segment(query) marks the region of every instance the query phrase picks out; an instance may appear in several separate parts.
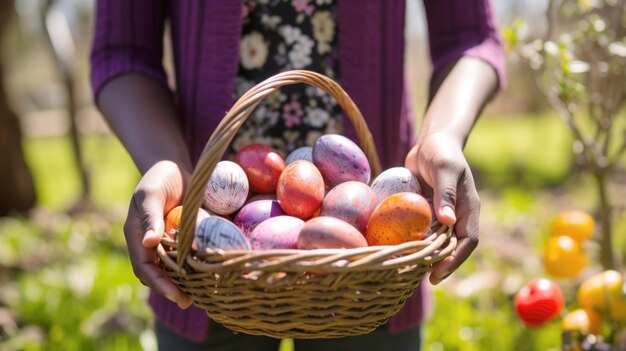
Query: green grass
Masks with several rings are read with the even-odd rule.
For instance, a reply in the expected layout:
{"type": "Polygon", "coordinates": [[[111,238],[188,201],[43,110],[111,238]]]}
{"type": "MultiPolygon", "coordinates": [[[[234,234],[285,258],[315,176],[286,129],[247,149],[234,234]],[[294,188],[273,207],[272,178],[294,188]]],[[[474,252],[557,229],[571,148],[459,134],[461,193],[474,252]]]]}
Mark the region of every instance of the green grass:
{"type": "Polygon", "coordinates": [[[469,163],[477,177],[477,182],[484,187],[492,187],[504,188],[511,185],[517,185],[524,188],[537,188],[553,186],[563,183],[571,171],[571,138],[563,122],[555,114],[542,115],[506,116],[502,118],[488,118],[479,120],[471,134],[465,150],[469,163]]]}
{"type": "Polygon", "coordinates": [[[47,138],[27,139],[25,143],[25,155],[33,173],[38,197],[38,209],[31,218],[0,218],[0,272],[9,272],[0,275],[0,307],[4,305],[16,316],[17,330],[0,328],[0,350],[137,350],[142,348],[140,339],[150,344],[152,315],[146,302],[147,290],[132,273],[126,253],[122,230],[123,217],[114,213],[124,213],[113,209],[125,209],[139,176],[130,158],[117,140],[111,137],[91,136],[82,140],[85,161],[88,166],[95,212],[70,217],[63,212],[72,206],[80,194],[80,185],[69,142],[67,138],[47,138]]]}
{"type": "Polygon", "coordinates": [[[26,219],[10,218],[0,220],[0,236],[4,245],[0,249],[0,272],[10,273],[14,278],[5,282],[6,277],[0,277],[0,306],[5,306],[16,315],[19,329],[15,330],[0,328],[0,350],[136,350],[141,348],[138,336],[149,332],[151,317],[149,309],[145,302],[147,290],[137,280],[130,269],[123,244],[114,238],[121,235],[118,224],[104,224],[99,216],[77,216],[72,218],[57,214],[39,213],[41,224],[26,219]]]}
{"type": "Polygon", "coordinates": [[[560,327],[558,323],[553,322],[542,328],[534,329],[528,329],[516,320],[510,298],[497,291],[463,299],[447,293],[441,289],[437,289],[434,294],[435,305],[433,309],[433,317],[426,323],[425,328],[426,341],[424,347],[424,351],[496,351],[505,350],[528,351],[538,351],[560,350],[560,327]]]}
{"type": "MultiPolygon", "coordinates": [[[[39,138],[27,140],[25,144],[25,152],[27,160],[33,172],[38,196],[38,206],[57,210],[66,209],[75,201],[81,190],[79,174],[76,169],[70,142],[65,138],[39,138]]],[[[116,206],[121,204],[126,205],[139,178],[139,174],[130,158],[119,141],[113,137],[91,136],[83,138],[81,143],[83,150],[85,163],[89,171],[92,193],[92,200],[96,206],[105,207],[116,206]]]]}

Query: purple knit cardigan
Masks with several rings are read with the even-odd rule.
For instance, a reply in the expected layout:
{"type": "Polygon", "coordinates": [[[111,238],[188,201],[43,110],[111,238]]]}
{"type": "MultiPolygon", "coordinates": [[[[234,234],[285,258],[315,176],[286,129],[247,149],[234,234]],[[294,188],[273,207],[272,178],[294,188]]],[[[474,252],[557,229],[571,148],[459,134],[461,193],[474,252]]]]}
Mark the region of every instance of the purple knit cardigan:
{"type": "MultiPolygon", "coordinates": [[[[174,92],[187,142],[194,160],[198,157],[206,141],[233,102],[234,80],[238,67],[238,50],[242,24],[242,0],[98,0],[91,60],[91,81],[95,100],[103,85],[117,76],[130,73],[144,74],[168,87],[168,81],[163,65],[163,37],[166,21],[170,26],[174,61],[175,87],[169,87],[174,92]]],[[[372,133],[384,168],[403,164],[405,156],[414,142],[414,117],[411,111],[404,75],[405,0],[337,0],[339,57],[341,76],[340,83],[361,110],[372,133]]],[[[501,87],[505,83],[505,58],[489,0],[424,0],[428,23],[430,51],[434,72],[462,56],[477,57],[490,64],[498,75],[501,87]]],[[[202,340],[207,336],[209,320],[204,312],[194,306],[184,311],[161,296],[151,292],[149,301],[158,319],[182,335],[194,340],[202,340]]],[[[405,331],[421,322],[427,307],[423,283],[408,300],[402,310],[389,321],[391,332],[405,331]]],[[[354,129],[346,121],[345,134],[354,139],[354,129]]]]}

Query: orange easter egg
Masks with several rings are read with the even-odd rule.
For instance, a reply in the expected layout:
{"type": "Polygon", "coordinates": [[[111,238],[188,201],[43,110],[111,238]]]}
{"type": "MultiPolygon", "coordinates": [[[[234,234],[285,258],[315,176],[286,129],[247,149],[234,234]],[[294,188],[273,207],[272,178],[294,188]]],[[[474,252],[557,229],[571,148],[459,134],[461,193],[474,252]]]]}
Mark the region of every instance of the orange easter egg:
{"type": "Polygon", "coordinates": [[[177,206],[170,210],[167,214],[164,221],[165,227],[165,234],[171,238],[175,238],[177,236],[180,225],[181,218],[182,212],[182,206],[177,206]]]}
{"type": "Polygon", "coordinates": [[[385,198],[374,210],[370,218],[366,229],[365,238],[370,246],[381,245],[395,245],[410,241],[420,240],[424,238],[431,224],[432,218],[432,212],[426,199],[417,193],[409,192],[400,192],[385,198]]]}

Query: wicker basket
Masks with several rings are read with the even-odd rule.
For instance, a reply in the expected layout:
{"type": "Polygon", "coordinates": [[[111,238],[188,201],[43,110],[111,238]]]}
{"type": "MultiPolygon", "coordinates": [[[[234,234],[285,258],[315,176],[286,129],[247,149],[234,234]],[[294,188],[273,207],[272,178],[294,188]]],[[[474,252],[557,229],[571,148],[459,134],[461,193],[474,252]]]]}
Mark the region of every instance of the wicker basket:
{"type": "Polygon", "coordinates": [[[196,306],[207,311],[210,318],[237,332],[281,338],[331,338],[368,333],[397,313],[432,265],[451,254],[457,244],[451,229],[440,225],[430,229],[434,232],[427,239],[394,246],[379,246],[351,249],[238,251],[216,250],[201,258],[194,256],[191,251],[196,210],[200,207],[206,184],[214,168],[232,140],[236,132],[261,100],[284,85],[303,83],[321,88],[335,98],[355,127],[359,141],[372,166],[373,173],[378,174],[381,169],[371,135],[358,108],[341,87],[325,76],[310,71],[289,71],[274,76],[253,87],[236,102],[209,139],[192,176],[184,198],[181,228],[177,241],[163,239],[157,251],[164,268],[169,276],[180,288],[191,296],[196,306]]]}

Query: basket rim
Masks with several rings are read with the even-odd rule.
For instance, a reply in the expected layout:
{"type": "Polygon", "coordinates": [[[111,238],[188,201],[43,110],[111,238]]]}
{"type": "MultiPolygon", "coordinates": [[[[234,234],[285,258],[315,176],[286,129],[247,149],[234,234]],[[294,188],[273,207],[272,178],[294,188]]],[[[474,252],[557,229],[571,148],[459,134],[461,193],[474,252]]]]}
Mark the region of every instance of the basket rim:
{"type": "MultiPolygon", "coordinates": [[[[357,248],[317,249],[312,250],[292,249],[250,250],[208,250],[206,255],[198,256],[189,255],[186,260],[187,265],[192,271],[199,272],[213,273],[238,270],[269,271],[285,271],[296,272],[320,269],[328,272],[338,273],[368,270],[388,270],[416,264],[433,264],[450,255],[456,247],[457,240],[453,232],[453,226],[443,226],[423,240],[411,241],[396,245],[382,245],[357,248]]],[[[157,247],[157,253],[163,264],[174,271],[184,275],[190,273],[187,268],[179,267],[176,261],[178,250],[167,251],[164,246],[176,245],[175,241],[164,237],[157,247]]]]}

